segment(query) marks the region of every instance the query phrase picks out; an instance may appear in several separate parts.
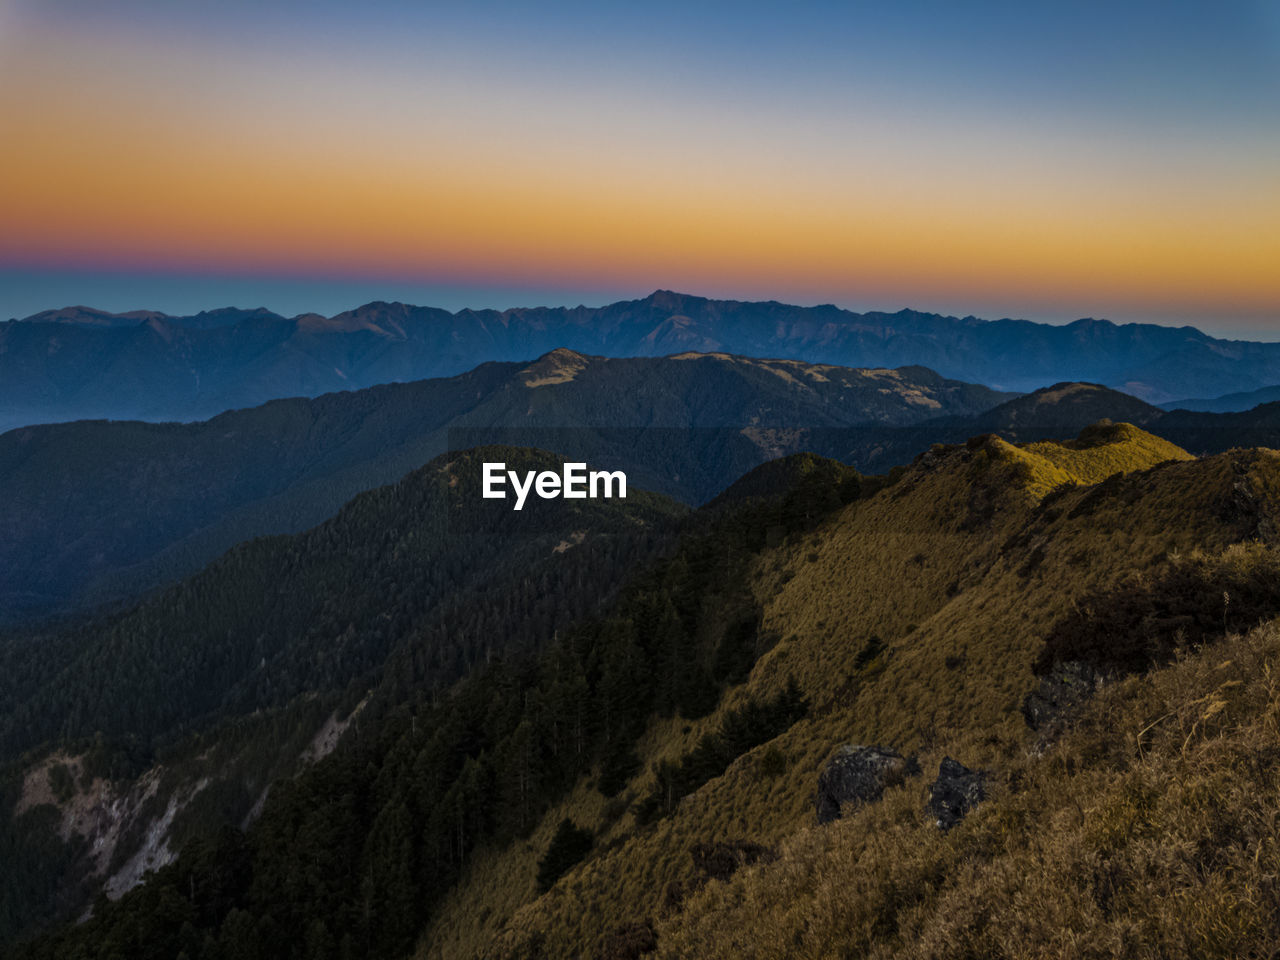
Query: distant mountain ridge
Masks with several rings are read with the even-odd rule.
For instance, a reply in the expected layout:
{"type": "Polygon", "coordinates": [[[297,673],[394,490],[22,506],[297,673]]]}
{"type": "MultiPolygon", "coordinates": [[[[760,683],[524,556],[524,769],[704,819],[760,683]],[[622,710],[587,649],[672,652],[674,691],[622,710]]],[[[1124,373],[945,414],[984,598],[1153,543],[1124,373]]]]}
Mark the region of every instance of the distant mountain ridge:
{"type": "MultiPolygon", "coordinates": [[[[977,415],[938,417],[916,425],[840,431],[816,431],[808,440],[809,448],[854,464],[864,471],[879,472],[907,463],[934,444],[961,443],[978,434],[996,434],[1012,443],[1073,437],[1087,426],[1103,420],[1130,422],[1167,437],[1166,424],[1176,425],[1179,419],[1137,398],[1098,384],[1070,382],[1057,384],[1011,399],[977,415]]],[[[1211,442],[1201,452],[1217,452],[1226,448],[1211,442]]],[[[1229,438],[1224,434],[1220,439],[1230,445],[1229,438]]]]}
{"type": "Polygon", "coordinates": [[[1096,383],[1060,383],[1015,398],[971,416],[944,416],[903,427],[871,426],[847,429],[810,431],[795,440],[797,446],[852,464],[864,472],[881,472],[906,464],[935,444],[959,444],[976,435],[995,434],[1010,442],[1024,443],[1045,440],[1064,440],[1101,421],[1127,422],[1141,427],[1198,456],[1211,456],[1234,448],[1257,447],[1280,449],[1280,402],[1260,405],[1244,412],[1219,413],[1177,410],[1166,411],[1139,399],[1096,383]]]}
{"type": "Polygon", "coordinates": [[[122,596],[193,571],[239,541],[266,534],[296,532],[323,521],[356,493],[395,481],[446,450],[496,443],[543,448],[628,472],[629,483],[695,503],[708,499],[749,468],[796,448],[800,428],[846,429],[861,424],[909,425],[941,415],[974,415],[1008,398],[990,388],[948,380],[926,369],[865,370],[718,355],[686,354],[669,358],[604,359],[558,349],[531,363],[486,363],[461,376],[277,401],[192,424],[87,421],[19,428],[0,436],[0,569],[0,613],[56,608],[94,584],[96,597],[122,596]]]}
{"type": "Polygon", "coordinates": [[[237,542],[266,534],[295,532],[322,521],[358,492],[392,482],[446,450],[492,444],[535,446],[611,469],[625,469],[632,483],[697,505],[761,462],[804,451],[839,460],[869,474],[904,466],[934,445],[962,443],[974,435],[995,434],[1014,443],[1069,438],[1102,419],[1137,424],[1200,456],[1245,446],[1280,447],[1280,402],[1242,413],[1169,412],[1101,384],[1066,382],[1015,397],[943,377],[922,367],[866,370],[719,354],[686,353],[664,358],[605,359],[558,348],[531,363],[488,363],[457,377],[275,401],[192,424],[89,421],[20,428],[0,436],[0,569],[0,621],[125,597],[193,571],[237,542]]]}
{"type": "Polygon", "coordinates": [[[988,384],[998,389],[1026,391],[1064,381],[1098,382],[1157,403],[1191,395],[1210,396],[1280,383],[1280,344],[1221,340],[1196,329],[1084,319],[1062,326],[1007,319],[993,321],[913,311],[855,313],[830,305],[803,307],[780,303],[718,300],[659,290],[646,298],[596,307],[547,307],[457,311],[377,301],[327,318],[315,313],[286,318],[263,308],[213,310],[182,318],[145,311],[111,314],[85,307],[48,311],[0,325],[0,430],[30,423],[87,418],[193,420],[287,396],[309,396],[384,383],[455,375],[486,361],[522,361],[560,347],[605,356],[659,356],[697,350],[859,367],[926,366],[950,378],[988,384]]]}
{"type": "Polygon", "coordinates": [[[1229,393],[1218,397],[1185,399],[1164,402],[1158,405],[1165,410],[1181,410],[1218,413],[1228,413],[1248,411],[1260,405],[1280,401],[1280,385],[1274,385],[1255,390],[1229,393]]]}

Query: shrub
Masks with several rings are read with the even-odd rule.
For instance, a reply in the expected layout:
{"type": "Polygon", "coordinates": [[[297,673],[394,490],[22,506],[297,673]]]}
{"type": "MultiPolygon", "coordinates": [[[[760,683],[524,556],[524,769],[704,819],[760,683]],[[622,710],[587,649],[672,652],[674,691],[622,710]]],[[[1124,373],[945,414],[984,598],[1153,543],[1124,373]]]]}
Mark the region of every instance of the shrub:
{"type": "Polygon", "coordinates": [[[590,831],[580,828],[570,818],[565,818],[560,823],[551,841],[545,854],[538,864],[537,881],[539,892],[545,892],[551,888],[557,880],[582,860],[590,851],[594,843],[594,837],[590,831]]]}
{"type": "Polygon", "coordinates": [[[775,779],[785,773],[787,768],[787,761],[780,749],[776,746],[770,746],[762,753],[757,762],[757,770],[761,776],[771,779],[775,779]]]}
{"type": "Polygon", "coordinates": [[[1198,645],[1229,632],[1243,631],[1280,612],[1280,554],[1260,544],[1236,545],[1217,555],[1171,559],[1157,575],[1132,574],[1109,589],[1091,595],[1053,627],[1035,664],[1036,673],[1044,675],[1058,662],[1083,661],[1105,671],[1138,672],[1168,660],[1180,645],[1198,645]]]}
{"type": "Polygon", "coordinates": [[[793,678],[783,691],[769,701],[752,700],[724,714],[717,731],[706,735],[677,762],[662,760],[654,768],[657,780],[654,790],[635,809],[637,821],[644,824],[673,812],[681,799],[697,790],[701,785],[719,776],[741,755],[781,734],[805,714],[808,705],[793,678]]]}
{"type": "Polygon", "coordinates": [[[68,767],[62,763],[55,763],[48,769],[48,781],[55,798],[61,803],[65,803],[71,800],[75,793],[75,786],[72,775],[68,767]]]}

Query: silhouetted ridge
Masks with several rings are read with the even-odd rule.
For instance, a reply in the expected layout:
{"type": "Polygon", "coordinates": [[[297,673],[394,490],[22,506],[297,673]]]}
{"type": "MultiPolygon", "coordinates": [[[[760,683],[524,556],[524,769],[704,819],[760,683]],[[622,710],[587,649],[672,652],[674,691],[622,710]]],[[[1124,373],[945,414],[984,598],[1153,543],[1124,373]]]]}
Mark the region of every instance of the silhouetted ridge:
{"type": "Polygon", "coordinates": [[[453,311],[378,300],[329,317],[309,313],[287,320],[267,311],[223,309],[180,319],[149,313],[114,315],[86,308],[55,311],[0,325],[0,429],[26,423],[89,418],[196,419],[281,396],[307,396],[389,382],[454,375],[486,361],[527,360],[559,347],[610,357],[658,356],[688,349],[858,367],[925,366],[947,377],[1023,392],[1066,380],[1100,383],[1155,402],[1257,389],[1280,383],[1280,344],[1219,340],[1190,327],[1174,328],[1085,318],[1062,327],[1025,321],[951,317],[908,309],[858,313],[831,306],[802,307],[774,301],[715,300],[660,288],[646,297],[597,307],[541,307],[453,311]],[[136,318],[160,319],[173,328],[162,344],[136,336],[136,318]]]}

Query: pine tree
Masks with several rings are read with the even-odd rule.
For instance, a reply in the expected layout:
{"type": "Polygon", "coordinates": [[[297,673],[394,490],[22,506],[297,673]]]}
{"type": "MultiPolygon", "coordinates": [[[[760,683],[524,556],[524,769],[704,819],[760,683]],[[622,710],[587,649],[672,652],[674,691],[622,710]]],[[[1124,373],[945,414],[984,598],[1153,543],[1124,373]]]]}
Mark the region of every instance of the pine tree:
{"type": "Polygon", "coordinates": [[[594,843],[594,838],[590,831],[577,827],[571,819],[565,818],[560,823],[543,858],[538,862],[537,883],[540,892],[545,892],[551,888],[557,880],[571,869],[589,853],[594,843]]]}

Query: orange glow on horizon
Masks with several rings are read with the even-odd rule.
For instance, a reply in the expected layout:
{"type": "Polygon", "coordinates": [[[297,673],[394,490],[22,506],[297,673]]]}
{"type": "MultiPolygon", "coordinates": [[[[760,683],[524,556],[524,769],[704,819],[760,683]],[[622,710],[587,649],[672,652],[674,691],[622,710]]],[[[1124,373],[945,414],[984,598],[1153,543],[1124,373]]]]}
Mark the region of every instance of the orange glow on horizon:
{"type": "MultiPolygon", "coordinates": [[[[463,278],[702,289],[781,290],[803,299],[865,296],[868,291],[916,290],[921,300],[1007,300],[1068,304],[1188,304],[1259,316],[1280,307],[1280,173],[1261,162],[1235,170],[1238,181],[1208,169],[1194,192],[1178,176],[1143,175],[1139,161],[1115,170],[1056,157],[1051,164],[997,160],[1002,146],[982,143],[981,131],[917,155],[905,148],[882,156],[850,145],[844,157],[811,158],[802,146],[769,144],[719,163],[716,142],[613,144],[568,135],[508,143],[478,120],[459,120],[458,130],[391,124],[382,138],[337,136],[343,126],[313,110],[286,125],[288,102],[268,103],[260,113],[191,116],[188,96],[121,80],[88,87],[87,69],[40,81],[38,101],[11,85],[0,97],[0,123],[6,142],[0,191],[0,258],[13,263],[381,276],[435,275],[463,278]]],[[[37,70],[33,62],[7,69],[37,70]]]]}

